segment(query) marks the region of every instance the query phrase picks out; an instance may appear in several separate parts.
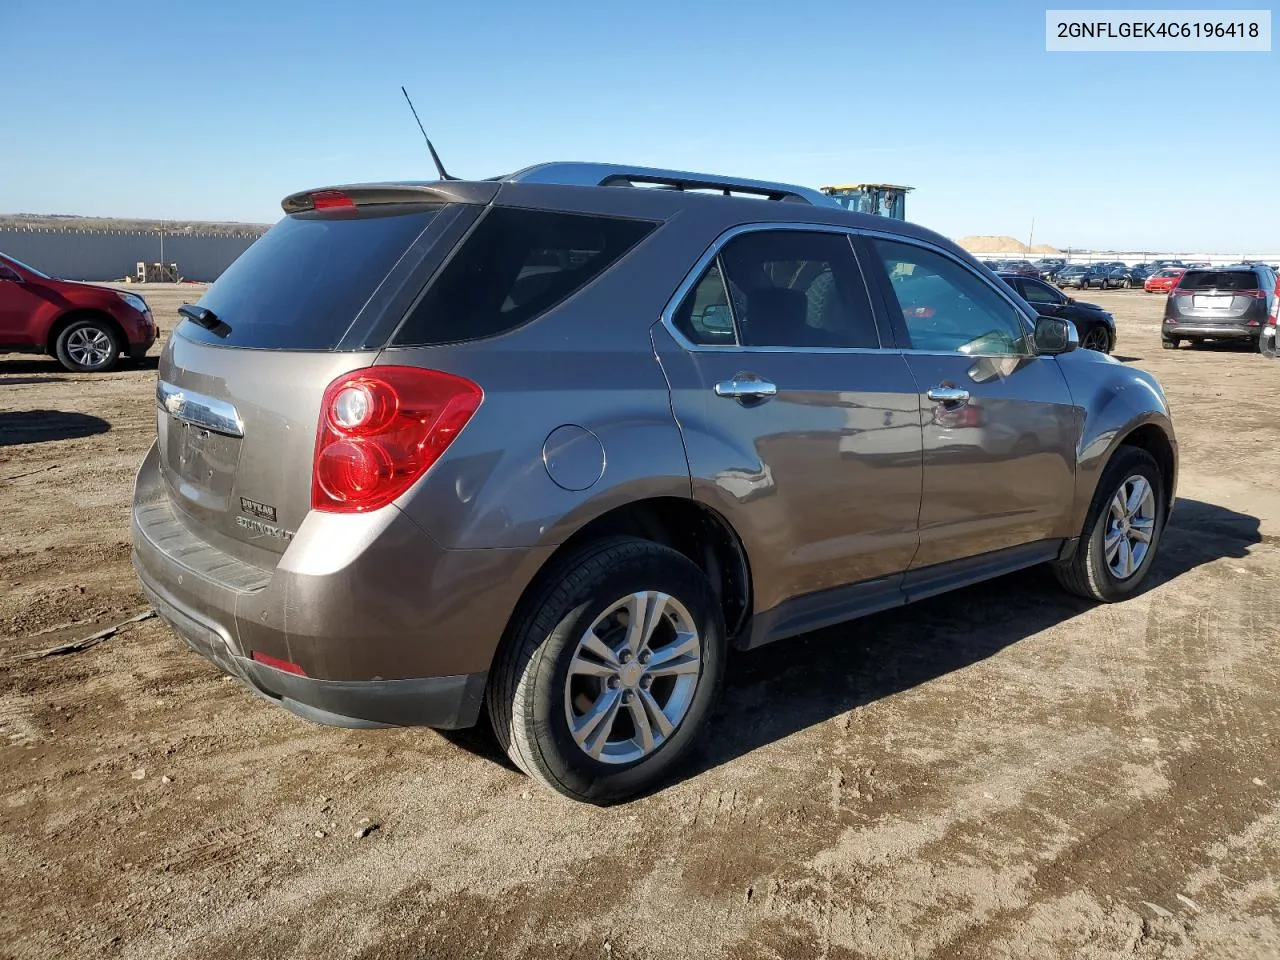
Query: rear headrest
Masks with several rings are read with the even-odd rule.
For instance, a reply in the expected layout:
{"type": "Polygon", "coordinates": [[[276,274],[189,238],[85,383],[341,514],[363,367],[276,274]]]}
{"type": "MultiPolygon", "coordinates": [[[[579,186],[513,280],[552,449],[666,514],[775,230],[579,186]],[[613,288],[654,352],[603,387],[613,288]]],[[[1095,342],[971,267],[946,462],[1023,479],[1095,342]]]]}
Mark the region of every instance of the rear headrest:
{"type": "Polygon", "coordinates": [[[744,326],[745,344],[758,346],[801,345],[806,328],[808,301],[804,293],[793,289],[771,287],[752,290],[747,293],[746,322],[744,326]]]}

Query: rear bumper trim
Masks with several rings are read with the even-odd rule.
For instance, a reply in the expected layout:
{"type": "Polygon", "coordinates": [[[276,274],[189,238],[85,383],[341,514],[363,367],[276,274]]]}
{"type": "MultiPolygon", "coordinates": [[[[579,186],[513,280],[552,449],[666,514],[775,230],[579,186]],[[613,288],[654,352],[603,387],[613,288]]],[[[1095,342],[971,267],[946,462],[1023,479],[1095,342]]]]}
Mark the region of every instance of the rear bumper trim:
{"type": "Polygon", "coordinates": [[[285,672],[238,655],[224,631],[180,604],[151,579],[135,559],[135,568],[145,593],[160,617],[196,652],[262,696],[312,722],[335,726],[362,728],[397,726],[424,726],[444,729],[472,727],[478,719],[487,678],[487,672],[412,679],[347,681],[314,679],[285,672]]]}
{"type": "Polygon", "coordinates": [[[1170,323],[1166,321],[1162,326],[1162,333],[1167,340],[1171,335],[1182,336],[1194,336],[1221,339],[1234,339],[1257,338],[1259,334],[1259,326],[1249,326],[1243,321],[1238,324],[1211,324],[1179,322],[1170,323]]]}

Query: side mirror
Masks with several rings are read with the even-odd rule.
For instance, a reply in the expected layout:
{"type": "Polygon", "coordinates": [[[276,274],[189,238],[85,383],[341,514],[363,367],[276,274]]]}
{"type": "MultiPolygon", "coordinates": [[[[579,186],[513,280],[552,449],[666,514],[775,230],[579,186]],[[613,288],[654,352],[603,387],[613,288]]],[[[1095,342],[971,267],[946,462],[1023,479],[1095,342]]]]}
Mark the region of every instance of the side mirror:
{"type": "Polygon", "coordinates": [[[1057,355],[1072,351],[1079,347],[1078,331],[1072,322],[1058,317],[1039,316],[1036,321],[1034,336],[1037,353],[1043,355],[1057,355]]]}
{"type": "Polygon", "coordinates": [[[8,266],[0,265],[0,281],[24,282],[22,276],[8,266]]]}

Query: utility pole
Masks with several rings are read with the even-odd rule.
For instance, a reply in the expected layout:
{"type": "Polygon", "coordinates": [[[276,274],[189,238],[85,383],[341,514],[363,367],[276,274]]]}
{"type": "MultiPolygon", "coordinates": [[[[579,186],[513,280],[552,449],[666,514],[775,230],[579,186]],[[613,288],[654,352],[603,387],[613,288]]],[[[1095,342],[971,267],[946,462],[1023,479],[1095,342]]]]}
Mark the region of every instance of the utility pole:
{"type": "Polygon", "coordinates": [[[1031,221],[1031,226],[1028,243],[1028,253],[1032,253],[1031,248],[1033,244],[1035,223],[1035,218],[1033,217],[1031,221]]]}

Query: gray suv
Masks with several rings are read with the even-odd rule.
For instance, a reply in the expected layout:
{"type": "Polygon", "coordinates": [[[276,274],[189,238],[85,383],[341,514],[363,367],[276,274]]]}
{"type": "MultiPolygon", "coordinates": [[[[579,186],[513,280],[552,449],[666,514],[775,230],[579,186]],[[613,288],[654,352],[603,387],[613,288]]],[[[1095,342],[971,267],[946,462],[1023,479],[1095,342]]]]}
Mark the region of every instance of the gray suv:
{"type": "Polygon", "coordinates": [[[1153,377],[1078,345],[1070,322],[1042,316],[954,243],[915,225],[848,212],[807,188],[686,173],[586,164],[546,164],[490,181],[373,184],[308,191],[285,199],[284,214],[185,314],[162,352],[157,389],[157,439],[138,473],[131,517],[135,568],[154,607],[189,645],[259,694],[314,722],[466,728],[486,713],[512,760],[531,776],[568,796],[600,804],[623,799],[660,784],[706,724],[731,650],[746,650],[1040,563],[1051,563],[1066,589],[1101,602],[1127,598],[1148,578],[1174,497],[1178,451],[1164,396],[1153,377]]]}

